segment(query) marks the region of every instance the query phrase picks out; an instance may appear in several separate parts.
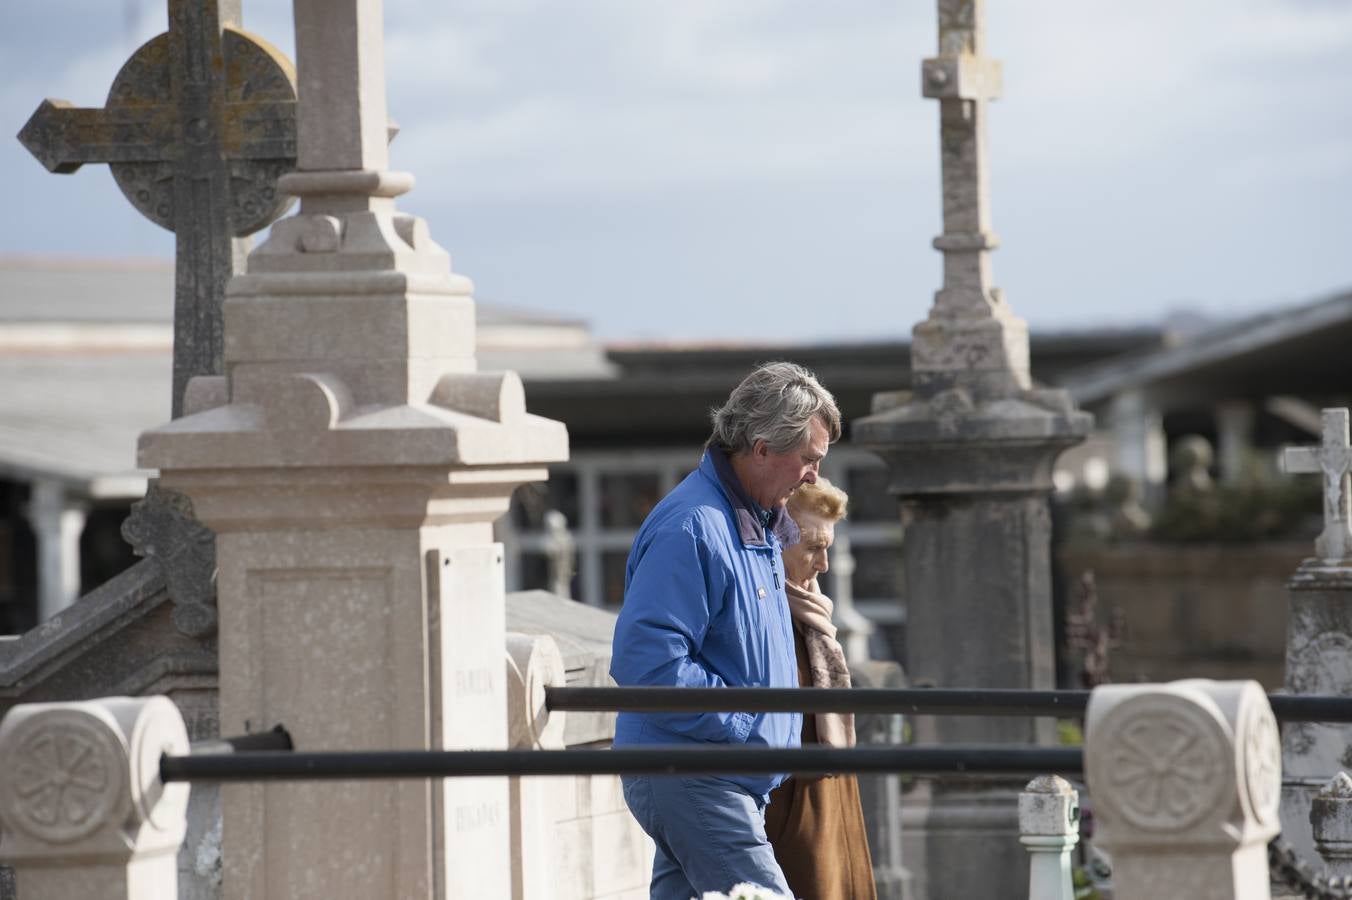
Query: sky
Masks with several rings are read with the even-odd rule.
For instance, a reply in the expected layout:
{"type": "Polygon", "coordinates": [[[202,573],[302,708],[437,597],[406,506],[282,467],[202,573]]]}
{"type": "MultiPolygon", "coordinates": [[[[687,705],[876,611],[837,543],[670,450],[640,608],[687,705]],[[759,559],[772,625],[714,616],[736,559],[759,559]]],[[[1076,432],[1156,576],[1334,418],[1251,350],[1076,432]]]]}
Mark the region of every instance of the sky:
{"type": "MultiPolygon", "coordinates": [[[[941,258],[929,243],[940,230],[937,103],[920,97],[920,61],[937,50],[935,3],[922,0],[385,0],[389,108],[401,131],[391,148],[392,166],[418,178],[399,208],[423,217],[481,300],[586,320],[604,341],[819,342],[903,337],[925,315],[941,282],[941,258]]],[[[1004,64],[1005,89],[990,115],[995,283],[1036,332],[1151,324],[1184,309],[1222,318],[1257,313],[1352,288],[1352,3],[1347,0],[988,0],[987,53],[1004,64]]],[[[0,131],[16,134],[44,96],[96,107],[131,50],[166,26],[165,0],[4,0],[0,20],[0,131]]],[[[0,255],[172,257],[172,236],[131,210],[103,165],[52,176],[13,139],[0,141],[0,167],[18,201],[0,221],[0,255]]],[[[244,0],[244,26],[294,55],[289,2],[244,0]]]]}

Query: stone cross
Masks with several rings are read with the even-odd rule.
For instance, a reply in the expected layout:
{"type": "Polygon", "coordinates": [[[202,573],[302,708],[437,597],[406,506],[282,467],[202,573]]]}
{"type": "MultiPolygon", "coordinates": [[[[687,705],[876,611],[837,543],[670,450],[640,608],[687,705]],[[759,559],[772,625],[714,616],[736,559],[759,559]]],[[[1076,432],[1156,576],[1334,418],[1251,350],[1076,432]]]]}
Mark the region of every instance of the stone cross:
{"type": "Polygon", "coordinates": [[[74,108],[63,100],[45,100],[18,134],[19,139],[50,172],[71,173],[87,163],[107,163],[124,195],[142,214],[176,234],[176,275],[172,415],[181,415],[185,385],[192,376],[220,374],[222,366],[222,305],[226,281],[241,268],[247,245],[234,240],[263,228],[283,213],[290,199],[277,190],[277,178],[295,167],[295,94],[293,66],[275,48],[239,30],[241,0],[169,0],[169,30],[141,46],[117,73],[103,109],[74,108]]]}
{"type": "Polygon", "coordinates": [[[1291,447],[1285,449],[1282,460],[1284,470],[1289,473],[1322,473],[1324,484],[1324,528],[1316,543],[1316,552],[1322,560],[1341,560],[1352,558],[1352,445],[1349,441],[1349,411],[1344,408],[1322,410],[1322,443],[1315,447],[1291,447]]]}
{"type": "Polygon", "coordinates": [[[939,56],[923,61],[922,78],[924,96],[940,100],[944,232],[933,243],[944,255],[944,286],[937,294],[928,319],[915,327],[912,351],[913,383],[918,391],[943,390],[957,381],[978,380],[998,394],[1029,389],[1027,327],[1005,305],[1001,291],[992,285],[990,253],[999,243],[990,227],[989,170],[986,128],[986,103],[999,97],[1003,73],[999,62],[983,56],[985,0],[938,0],[939,56]]]}

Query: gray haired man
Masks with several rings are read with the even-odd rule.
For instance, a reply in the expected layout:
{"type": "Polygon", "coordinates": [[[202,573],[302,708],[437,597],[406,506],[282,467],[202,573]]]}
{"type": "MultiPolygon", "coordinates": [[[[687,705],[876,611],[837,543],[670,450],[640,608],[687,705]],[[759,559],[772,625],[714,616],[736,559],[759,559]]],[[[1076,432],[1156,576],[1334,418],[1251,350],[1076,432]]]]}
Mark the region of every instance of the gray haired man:
{"type": "MultiPolygon", "coordinates": [[[[627,566],[625,600],[614,634],[611,674],[620,685],[796,687],[798,676],[781,549],[798,541],[797,529],[783,508],[790,494],[802,483],[813,483],[830,444],[841,436],[841,420],[835,401],[808,370],[789,362],[764,364],[745,378],[713,416],[713,430],[700,465],[651,511],[634,540],[627,566]]],[[[650,893],[651,900],[683,900],[748,882],[790,894],[765,833],[763,813],[770,794],[785,775],[731,775],[717,778],[624,777],[625,802],[657,846],[650,893]]],[[[786,748],[799,745],[800,713],[619,714],[615,746],[728,744],[786,748]]]]}

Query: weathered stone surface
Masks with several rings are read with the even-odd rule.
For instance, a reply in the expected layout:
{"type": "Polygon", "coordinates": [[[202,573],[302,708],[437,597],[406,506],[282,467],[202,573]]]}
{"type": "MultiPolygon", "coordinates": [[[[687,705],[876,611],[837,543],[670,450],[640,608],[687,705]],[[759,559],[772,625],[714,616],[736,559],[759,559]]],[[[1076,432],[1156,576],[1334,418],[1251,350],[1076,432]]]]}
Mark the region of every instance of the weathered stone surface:
{"type": "Polygon", "coordinates": [[[1316,447],[1287,448],[1281,458],[1286,472],[1321,474],[1324,486],[1324,529],[1316,543],[1316,555],[1327,564],[1352,559],[1352,443],[1349,439],[1349,411],[1344,408],[1322,410],[1323,436],[1321,444],[1316,447]]]}
{"type": "Polygon", "coordinates": [[[1073,900],[1075,895],[1071,877],[1071,852],[1078,840],[1080,812],[1077,793],[1068,782],[1057,776],[1041,776],[1030,781],[1019,797],[1020,842],[1029,850],[1029,896],[1035,900],[1073,900]]]}
{"type": "Polygon", "coordinates": [[[164,697],[116,698],[76,703],[21,705],[10,710],[0,724],[0,770],[9,774],[0,783],[0,820],[5,832],[0,858],[15,870],[15,887],[21,900],[66,900],[77,897],[93,900],[175,900],[178,891],[175,856],[184,834],[189,789],[186,784],[162,784],[157,773],[161,753],[186,754],[190,745],[185,725],[174,704],[164,697]]]}
{"type": "Polygon", "coordinates": [[[241,0],[214,0],[204,3],[169,0],[169,30],[139,48],[114,78],[105,109],[74,109],[64,101],[44,101],[18,137],[50,171],[70,173],[86,163],[107,162],[119,187],[139,212],[176,234],[175,346],[172,409],[179,416],[186,383],[195,375],[222,374],[222,303],[226,282],[239,267],[246,246],[234,240],[265,227],[284,212],[290,200],[278,187],[278,177],[294,168],[296,153],[295,77],[289,62],[269,44],[238,29],[241,0]]]}
{"type": "Polygon", "coordinates": [[[153,481],[145,498],[134,504],[121,529],[123,537],[131,544],[135,553],[159,567],[175,605],[173,620],[177,628],[190,637],[206,637],[215,634],[217,620],[215,588],[215,535],[193,517],[191,502],[184,494],[166,490],[153,481]]]}
{"type": "Polygon", "coordinates": [[[1096,841],[1112,856],[1114,896],[1123,900],[1168,897],[1202,898],[1206,900],[1268,900],[1269,884],[1266,843],[1280,831],[1278,811],[1282,772],[1277,724],[1262,689],[1257,683],[1193,680],[1161,685],[1104,686],[1093,691],[1086,718],[1086,770],[1097,822],[1096,841]]]}
{"type": "Polygon", "coordinates": [[[1338,772],[1312,800],[1310,816],[1314,844],[1325,864],[1328,876],[1338,878],[1347,878],[1352,875],[1352,780],[1346,772],[1338,772]]]}

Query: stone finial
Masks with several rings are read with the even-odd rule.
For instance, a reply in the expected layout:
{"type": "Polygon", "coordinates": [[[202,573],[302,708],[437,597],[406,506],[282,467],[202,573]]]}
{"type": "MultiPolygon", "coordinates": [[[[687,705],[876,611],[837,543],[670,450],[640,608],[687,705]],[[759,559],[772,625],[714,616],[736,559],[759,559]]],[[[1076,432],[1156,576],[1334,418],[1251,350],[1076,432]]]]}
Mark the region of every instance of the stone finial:
{"type": "Polygon", "coordinates": [[[1325,862],[1331,876],[1345,878],[1352,874],[1352,780],[1346,772],[1338,772],[1312,800],[1310,817],[1315,845],[1325,862]]]}
{"type": "Polygon", "coordinates": [[[1324,528],[1316,543],[1316,553],[1319,558],[1330,561],[1352,558],[1352,443],[1349,439],[1349,411],[1345,407],[1322,410],[1323,439],[1318,447],[1286,447],[1281,459],[1283,471],[1295,474],[1321,474],[1323,478],[1324,512],[1324,528]]]}
{"type": "Polygon", "coordinates": [[[534,749],[562,749],[565,713],[548,711],[545,701],[545,687],[567,685],[562,655],[554,639],[547,635],[508,633],[506,637],[506,654],[509,746],[513,748],[534,749]]]}
{"type": "Polygon", "coordinates": [[[1113,856],[1115,896],[1127,900],[1183,895],[1230,900],[1268,900],[1266,842],[1280,831],[1278,810],[1281,781],[1281,756],[1276,722],[1262,688],[1253,681],[1221,682],[1192,680],[1160,685],[1105,686],[1093,691],[1087,714],[1086,768],[1098,825],[1097,841],[1113,856]]]}
{"type": "Polygon", "coordinates": [[[1055,775],[1044,775],[1030,781],[1018,799],[1020,841],[1030,853],[1030,897],[1040,900],[1073,900],[1074,892],[1070,866],[1070,852],[1077,842],[1080,815],[1077,791],[1066,781],[1055,775]]]}
{"type": "Polygon", "coordinates": [[[177,852],[186,832],[187,784],[163,784],[157,775],[160,755],[188,753],[189,745],[185,724],[177,708],[165,697],[116,698],[74,703],[28,704],[13,707],[0,725],[0,816],[5,833],[0,848],[0,861],[15,868],[19,896],[26,900],[68,900],[73,897],[103,900],[170,899],[177,897],[177,852]]]}
{"type": "Polygon", "coordinates": [[[1044,775],[1031,780],[1019,796],[1019,811],[1020,833],[1025,836],[1054,836],[1077,835],[1080,815],[1077,792],[1069,782],[1056,775],[1044,775]]]}

